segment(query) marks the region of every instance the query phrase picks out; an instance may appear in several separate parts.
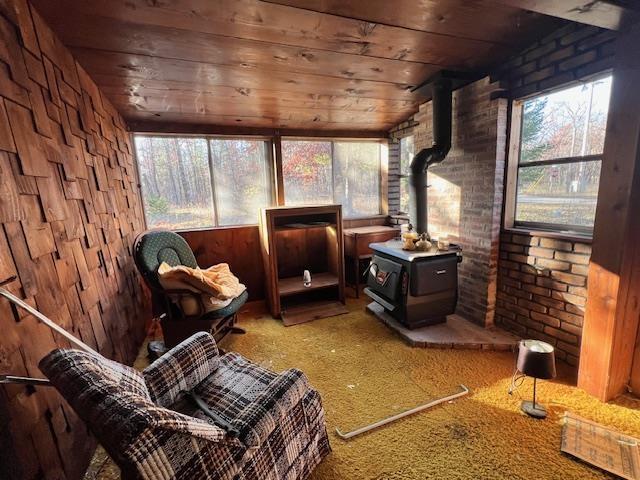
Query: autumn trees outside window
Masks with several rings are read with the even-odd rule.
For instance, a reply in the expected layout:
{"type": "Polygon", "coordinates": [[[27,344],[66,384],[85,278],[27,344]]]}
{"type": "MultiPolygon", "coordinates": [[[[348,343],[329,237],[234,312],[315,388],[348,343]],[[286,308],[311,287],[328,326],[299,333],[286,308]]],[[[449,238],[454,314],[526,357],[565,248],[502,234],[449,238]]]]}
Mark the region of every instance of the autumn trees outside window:
{"type": "MultiPolygon", "coordinates": [[[[183,137],[164,135],[135,135],[135,143],[144,209],[148,228],[164,228],[179,230],[225,226],[256,224],[260,208],[275,205],[275,184],[272,150],[272,143],[269,139],[249,138],[183,137]]],[[[287,139],[282,141],[283,179],[286,205],[330,204],[335,203],[342,204],[344,217],[353,218],[380,214],[381,164],[381,143],[374,141],[319,140],[287,139]]]]}
{"type": "Polygon", "coordinates": [[[298,140],[296,141],[282,141],[282,163],[285,199],[285,205],[300,205],[329,204],[333,202],[332,161],[332,141],[316,141],[298,140]]]}
{"type": "Polygon", "coordinates": [[[285,205],[341,204],[343,208],[343,215],[347,218],[363,217],[380,214],[381,143],[373,141],[305,140],[290,139],[282,141],[282,159],[285,201],[285,205]]]}
{"type": "Polygon", "coordinates": [[[136,135],[135,142],[144,209],[148,228],[188,229],[257,223],[259,208],[273,204],[270,144],[267,140],[206,138],[136,135]]]}
{"type": "Polygon", "coordinates": [[[510,158],[515,166],[509,170],[510,181],[514,186],[511,199],[513,212],[510,226],[590,234],[593,228],[612,79],[609,75],[514,103],[511,153],[510,158]]]}

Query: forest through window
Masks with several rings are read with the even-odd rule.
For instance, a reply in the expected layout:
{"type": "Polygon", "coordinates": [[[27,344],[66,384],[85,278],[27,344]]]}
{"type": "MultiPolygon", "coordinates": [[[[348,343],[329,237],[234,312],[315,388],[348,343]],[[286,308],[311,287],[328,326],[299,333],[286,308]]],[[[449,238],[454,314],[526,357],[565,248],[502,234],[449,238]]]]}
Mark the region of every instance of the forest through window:
{"type": "MultiPolygon", "coordinates": [[[[275,205],[275,183],[270,141],[252,138],[225,138],[181,137],[165,135],[135,135],[135,144],[144,210],[148,227],[182,230],[223,226],[257,224],[260,208],[275,205]]],[[[380,214],[381,162],[381,143],[372,141],[308,140],[282,140],[283,179],[286,205],[341,204],[346,218],[362,217],[380,214]]]]}
{"type": "Polygon", "coordinates": [[[589,232],[593,226],[595,213],[611,86],[611,75],[528,99],[521,104],[521,126],[515,214],[515,225],[538,227],[555,230],[589,232]]]}
{"type": "Polygon", "coordinates": [[[345,218],[354,218],[380,214],[380,187],[381,147],[380,142],[352,141],[302,140],[282,140],[282,150],[283,178],[286,205],[341,204],[345,218]]]}
{"type": "Polygon", "coordinates": [[[257,223],[259,209],[272,204],[272,187],[269,148],[269,142],[263,140],[245,139],[213,139],[165,136],[135,136],[135,142],[144,209],[148,228],[188,229],[257,223]]]}

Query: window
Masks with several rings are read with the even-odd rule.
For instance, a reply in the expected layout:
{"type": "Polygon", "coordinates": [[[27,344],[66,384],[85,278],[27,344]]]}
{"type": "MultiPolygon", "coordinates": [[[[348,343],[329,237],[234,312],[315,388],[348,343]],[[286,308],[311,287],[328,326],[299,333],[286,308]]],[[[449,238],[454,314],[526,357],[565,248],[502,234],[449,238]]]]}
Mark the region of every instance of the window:
{"type": "Polygon", "coordinates": [[[506,215],[514,226],[580,233],[590,233],[593,228],[611,85],[611,76],[606,76],[581,84],[514,103],[514,140],[519,143],[512,150],[518,153],[516,167],[508,173],[516,176],[515,191],[511,186],[512,212],[506,215]]]}
{"type": "Polygon", "coordinates": [[[282,163],[285,198],[285,205],[329,204],[333,202],[332,167],[332,144],[328,141],[282,141],[282,163]]]}
{"type": "Polygon", "coordinates": [[[271,184],[272,186],[271,171],[267,160],[269,156],[269,144],[265,141],[234,139],[210,139],[216,211],[219,225],[236,225],[257,223],[258,215],[260,208],[270,205],[272,197],[271,184]]]}
{"type": "Polygon", "coordinates": [[[380,213],[380,144],[376,143],[348,142],[334,142],[334,195],[335,203],[342,204],[343,214],[347,217],[358,217],[376,215],[380,213]]]}
{"type": "Polygon", "coordinates": [[[269,142],[255,139],[182,138],[169,136],[147,136],[137,135],[135,143],[146,220],[149,228],[189,229],[257,223],[259,208],[272,205],[272,187],[269,148],[269,142]]]}
{"type": "Polygon", "coordinates": [[[286,205],[300,205],[342,203],[344,216],[350,218],[380,214],[380,196],[381,146],[379,142],[350,141],[335,141],[287,140],[282,142],[283,181],[286,205]]]}
{"type": "Polygon", "coordinates": [[[408,136],[400,139],[400,207],[400,211],[406,213],[410,213],[410,177],[410,164],[415,154],[414,145],[414,136],[408,136]]]}
{"type": "Polygon", "coordinates": [[[207,142],[205,139],[136,136],[135,141],[144,208],[148,227],[179,228],[184,229],[215,226],[215,222],[207,142]]]}

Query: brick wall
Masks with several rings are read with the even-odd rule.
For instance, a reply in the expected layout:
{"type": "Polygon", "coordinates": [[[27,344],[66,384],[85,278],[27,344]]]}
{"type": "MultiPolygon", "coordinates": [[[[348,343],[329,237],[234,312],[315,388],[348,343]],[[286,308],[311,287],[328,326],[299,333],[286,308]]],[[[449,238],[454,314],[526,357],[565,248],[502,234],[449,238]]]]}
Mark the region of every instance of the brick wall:
{"type": "Polygon", "coordinates": [[[388,170],[388,203],[390,215],[396,215],[400,210],[400,176],[402,172],[400,170],[400,139],[413,134],[416,123],[411,117],[411,119],[398,125],[391,130],[389,138],[388,170]]]}
{"type": "MultiPolygon", "coordinates": [[[[433,237],[448,235],[450,240],[463,246],[464,260],[459,267],[459,297],[457,313],[481,325],[492,325],[494,320],[497,279],[497,266],[503,184],[507,106],[506,100],[491,98],[497,87],[486,78],[454,92],[453,103],[452,147],[445,161],[429,169],[429,229],[433,237]]],[[[391,131],[392,144],[407,134],[414,134],[416,153],[432,144],[431,102],[420,105],[419,111],[411,120],[391,131]]]]}
{"type": "MultiPolygon", "coordinates": [[[[6,287],[107,357],[131,363],[144,337],[145,319],[150,312],[131,254],[133,239],[144,227],[130,137],[120,116],[26,0],[0,1],[0,283],[16,276],[6,287]]],[[[0,479],[81,479],[96,444],[80,419],[53,388],[9,385],[0,387],[0,479]]],[[[69,347],[69,343],[23,311],[15,309],[4,299],[0,300],[0,373],[41,377],[37,362],[46,354],[57,347],[69,347]]]]}
{"type": "Polygon", "coordinates": [[[543,38],[506,62],[498,69],[493,77],[500,79],[507,90],[510,98],[521,98],[584,78],[611,69],[613,64],[615,32],[594,27],[572,23],[543,38]]]}
{"type": "MultiPolygon", "coordinates": [[[[504,104],[496,103],[487,94],[499,88],[485,79],[455,93],[453,148],[445,162],[431,169],[429,200],[430,227],[432,234],[455,232],[465,251],[465,258],[460,271],[460,313],[480,323],[492,324],[493,292],[497,287],[498,295],[495,322],[523,336],[543,339],[557,346],[558,357],[576,366],[578,360],[583,312],[586,296],[586,278],[590,247],[588,243],[550,238],[541,235],[502,233],[499,251],[499,274],[496,276],[498,219],[501,206],[506,136],[504,104]]],[[[579,80],[610,69],[613,65],[615,32],[576,24],[569,24],[530,46],[503,64],[491,78],[500,84],[500,95],[507,98],[520,98],[579,80]]],[[[413,134],[416,140],[416,152],[431,144],[430,108],[428,103],[421,106],[419,113],[390,132],[390,145],[399,144],[398,138],[413,134]]],[[[398,212],[400,180],[392,174],[399,171],[399,147],[390,158],[390,213],[398,212]]]]}
{"type": "Polygon", "coordinates": [[[499,270],[499,288],[496,315],[497,323],[524,337],[540,339],[550,343],[556,347],[556,356],[575,366],[578,361],[586,295],[586,283],[591,247],[583,242],[542,237],[538,235],[503,233],[501,239],[499,270]]]}
{"type": "Polygon", "coordinates": [[[388,181],[387,185],[388,191],[387,195],[388,207],[388,211],[389,215],[394,215],[398,213],[400,205],[400,141],[396,138],[390,137],[388,145],[388,181]]]}
{"type": "MultiPolygon", "coordinates": [[[[541,339],[554,345],[559,358],[574,366],[578,364],[586,291],[588,265],[591,249],[588,243],[528,234],[516,234],[505,232],[502,236],[500,251],[496,323],[524,337],[541,339]]],[[[616,33],[594,27],[569,24],[537,42],[507,62],[496,75],[506,89],[506,96],[516,99],[574,82],[612,68],[615,52],[613,47],[616,33]]]]}

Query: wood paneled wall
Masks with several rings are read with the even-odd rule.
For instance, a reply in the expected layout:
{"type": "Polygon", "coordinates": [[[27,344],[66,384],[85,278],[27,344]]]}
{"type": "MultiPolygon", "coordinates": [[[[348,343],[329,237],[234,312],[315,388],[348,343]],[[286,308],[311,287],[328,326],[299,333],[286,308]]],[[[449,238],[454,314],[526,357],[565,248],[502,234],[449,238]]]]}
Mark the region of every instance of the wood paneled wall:
{"type": "MultiPolygon", "coordinates": [[[[183,236],[194,252],[198,265],[205,268],[218,263],[224,262],[228,263],[233,273],[246,285],[249,295],[249,301],[260,301],[266,299],[265,284],[265,275],[261,256],[259,230],[257,225],[247,225],[247,226],[207,229],[179,232],[183,236]]],[[[372,225],[383,225],[388,223],[388,216],[377,216],[372,218],[344,220],[343,227],[348,228],[372,225]]]]}
{"type": "MultiPolygon", "coordinates": [[[[130,253],[134,237],[144,226],[131,145],[123,120],[26,0],[0,0],[0,283],[17,275],[6,287],[109,358],[131,363],[143,338],[146,317],[150,311],[130,253]]],[[[83,424],[53,388],[0,387],[0,478],[81,478],[95,444],[83,424]]],[[[0,304],[0,372],[42,377],[37,365],[42,356],[54,348],[68,346],[67,342],[2,298],[0,304]]]]}
{"type": "Polygon", "coordinates": [[[249,225],[247,226],[196,230],[192,231],[179,232],[187,242],[193,251],[198,265],[204,268],[223,262],[229,264],[231,270],[247,288],[249,295],[249,301],[265,300],[265,278],[260,246],[259,230],[257,225],[249,225]]]}
{"type": "Polygon", "coordinates": [[[588,291],[581,346],[577,386],[606,402],[624,392],[630,381],[637,332],[640,326],[640,224],[637,220],[640,216],[640,113],[637,108],[640,103],[640,59],[636,48],[640,40],[640,23],[618,35],[616,42],[612,89],[607,124],[593,236],[592,251],[588,274],[588,291]]]}

